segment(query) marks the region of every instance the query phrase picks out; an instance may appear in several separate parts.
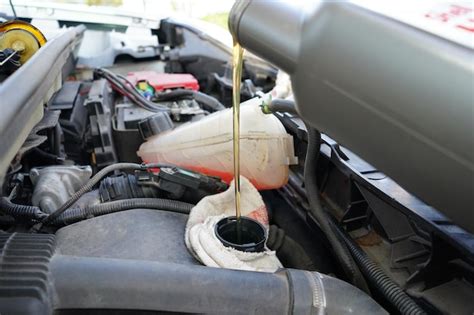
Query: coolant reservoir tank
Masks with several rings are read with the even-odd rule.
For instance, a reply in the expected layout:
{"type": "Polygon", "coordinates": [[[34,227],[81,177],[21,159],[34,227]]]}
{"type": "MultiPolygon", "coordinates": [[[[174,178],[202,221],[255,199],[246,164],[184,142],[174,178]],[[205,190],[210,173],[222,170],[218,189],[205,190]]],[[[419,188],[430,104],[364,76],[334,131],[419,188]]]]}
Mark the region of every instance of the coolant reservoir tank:
{"type": "MultiPolygon", "coordinates": [[[[145,163],[170,163],[209,175],[221,177],[225,182],[230,182],[233,178],[232,113],[231,109],[227,109],[208,116],[198,121],[185,124],[173,130],[152,137],[140,146],[138,154],[145,163]]],[[[281,122],[273,115],[264,115],[259,106],[261,102],[260,98],[255,98],[241,104],[240,158],[241,174],[249,179],[258,190],[279,188],[285,184],[288,179],[289,165],[297,162],[294,155],[293,138],[287,134],[281,122]]]]}

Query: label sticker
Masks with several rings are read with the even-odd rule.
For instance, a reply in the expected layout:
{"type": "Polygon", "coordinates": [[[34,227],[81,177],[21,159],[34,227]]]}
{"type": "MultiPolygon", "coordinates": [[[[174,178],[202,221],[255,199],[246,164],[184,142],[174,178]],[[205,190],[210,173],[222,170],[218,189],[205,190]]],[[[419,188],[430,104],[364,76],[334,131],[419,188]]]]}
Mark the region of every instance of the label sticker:
{"type": "Polygon", "coordinates": [[[468,1],[449,2],[445,1],[416,1],[404,2],[361,0],[355,0],[354,3],[362,7],[431,33],[470,48],[474,50],[474,2],[468,1]]]}

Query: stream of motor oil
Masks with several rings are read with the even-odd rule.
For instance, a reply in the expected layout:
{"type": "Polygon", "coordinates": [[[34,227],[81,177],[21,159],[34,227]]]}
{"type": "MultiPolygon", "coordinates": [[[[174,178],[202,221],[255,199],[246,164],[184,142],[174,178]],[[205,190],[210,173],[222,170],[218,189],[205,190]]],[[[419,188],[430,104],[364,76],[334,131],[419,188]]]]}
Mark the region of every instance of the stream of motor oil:
{"type": "Polygon", "coordinates": [[[242,70],[243,58],[243,48],[234,40],[233,47],[233,54],[232,58],[233,72],[233,92],[232,96],[233,106],[233,159],[234,165],[235,207],[235,211],[237,223],[236,227],[237,229],[237,238],[239,242],[241,239],[241,221],[240,184],[240,91],[242,70]]]}

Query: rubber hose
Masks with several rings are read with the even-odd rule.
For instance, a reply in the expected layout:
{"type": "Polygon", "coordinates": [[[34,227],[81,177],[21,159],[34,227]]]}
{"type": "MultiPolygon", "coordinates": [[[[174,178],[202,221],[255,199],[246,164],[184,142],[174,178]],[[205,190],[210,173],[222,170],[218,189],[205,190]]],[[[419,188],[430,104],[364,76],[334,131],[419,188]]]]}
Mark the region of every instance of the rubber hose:
{"type": "Polygon", "coordinates": [[[216,98],[201,92],[187,89],[178,89],[168,92],[163,92],[155,94],[156,101],[170,101],[178,99],[193,99],[197,102],[201,104],[205,109],[212,111],[217,111],[222,110],[226,108],[223,104],[219,102],[216,98]]]}
{"type": "Polygon", "coordinates": [[[194,97],[194,92],[193,90],[183,89],[177,89],[167,92],[161,92],[155,93],[155,101],[170,101],[178,99],[184,99],[188,98],[189,99],[194,97]]]}
{"type": "Polygon", "coordinates": [[[0,210],[7,215],[11,216],[17,219],[28,219],[33,220],[40,221],[48,215],[46,213],[42,212],[40,208],[35,206],[21,205],[15,204],[10,201],[7,197],[2,197],[0,200],[0,210]]]}
{"type": "Polygon", "coordinates": [[[59,156],[46,152],[41,149],[37,148],[34,148],[27,153],[32,156],[32,152],[34,154],[36,159],[46,162],[49,164],[62,164],[59,162],[62,162],[59,156]]]}
{"type": "Polygon", "coordinates": [[[346,244],[352,255],[357,262],[363,272],[369,280],[400,313],[406,315],[417,315],[426,314],[426,312],[394,282],[391,278],[387,276],[381,268],[367,256],[367,255],[345,232],[335,226],[335,222],[331,222],[332,224],[346,244]]]}
{"type": "Polygon", "coordinates": [[[320,228],[326,236],[333,251],[339,263],[350,282],[365,292],[369,292],[367,284],[351,255],[344,243],[340,241],[330,222],[330,218],[326,213],[321,204],[319,197],[319,191],[317,186],[316,173],[316,164],[321,145],[321,134],[306,123],[308,138],[308,145],[304,168],[304,180],[306,192],[310,207],[309,212],[319,224],[320,228]]]}
{"type": "Polygon", "coordinates": [[[268,105],[268,109],[272,112],[286,112],[297,115],[298,114],[296,110],[295,103],[295,102],[291,100],[280,99],[276,98],[278,99],[273,99],[268,105]]]}
{"type": "Polygon", "coordinates": [[[269,231],[267,242],[266,244],[268,248],[276,252],[277,256],[285,267],[313,271],[318,271],[314,263],[311,259],[306,253],[302,246],[286,234],[284,230],[274,225],[271,225],[269,231]]]}
{"type": "MultiPolygon", "coordinates": [[[[42,224],[48,224],[52,222],[56,219],[65,211],[72,205],[84,194],[89,191],[107,174],[116,170],[122,170],[126,169],[137,170],[142,170],[151,168],[172,167],[172,165],[166,164],[157,163],[147,164],[125,163],[117,163],[108,166],[101,170],[95,175],[84,185],[77,191],[73,194],[69,200],[65,202],[62,206],[53,212],[43,219],[42,224]]],[[[34,227],[33,231],[41,229],[41,225],[34,227]]]]}
{"type": "Polygon", "coordinates": [[[140,208],[168,211],[179,213],[188,214],[194,205],[174,200],[151,198],[138,198],[134,199],[130,199],[120,200],[104,203],[87,206],[84,208],[73,208],[69,209],[51,223],[53,225],[66,225],[94,217],[122,211],[140,208]]]}
{"type": "Polygon", "coordinates": [[[54,129],[54,140],[53,151],[56,156],[60,157],[61,153],[61,139],[62,131],[61,127],[59,123],[57,123],[54,129]]]}
{"type": "Polygon", "coordinates": [[[194,91],[194,99],[204,107],[208,110],[213,111],[219,111],[225,109],[226,107],[214,97],[198,91],[194,91]]]}

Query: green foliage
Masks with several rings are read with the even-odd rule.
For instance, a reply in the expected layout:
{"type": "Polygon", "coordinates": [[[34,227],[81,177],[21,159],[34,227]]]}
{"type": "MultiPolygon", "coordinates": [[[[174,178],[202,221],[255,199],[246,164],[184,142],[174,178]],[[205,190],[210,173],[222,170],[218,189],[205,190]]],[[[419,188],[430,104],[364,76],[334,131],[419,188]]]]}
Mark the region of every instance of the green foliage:
{"type": "Polygon", "coordinates": [[[202,18],[202,19],[206,21],[220,26],[226,29],[228,28],[228,12],[225,12],[221,13],[217,13],[208,15],[202,18]]]}
{"type": "Polygon", "coordinates": [[[87,0],[86,3],[91,6],[113,6],[118,7],[122,5],[122,0],[87,0]]]}

